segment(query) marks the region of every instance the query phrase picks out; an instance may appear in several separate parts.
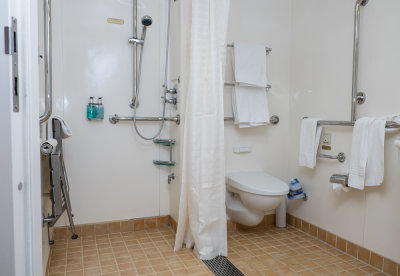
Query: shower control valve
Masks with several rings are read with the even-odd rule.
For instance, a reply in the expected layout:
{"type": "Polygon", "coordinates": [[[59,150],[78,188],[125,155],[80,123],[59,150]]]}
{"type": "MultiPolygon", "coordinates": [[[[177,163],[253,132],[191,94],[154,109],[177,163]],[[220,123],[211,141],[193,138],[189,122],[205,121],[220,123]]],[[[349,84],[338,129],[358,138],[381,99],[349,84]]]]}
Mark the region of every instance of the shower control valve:
{"type": "Polygon", "coordinates": [[[173,180],[175,179],[175,175],[176,174],[172,173],[168,175],[168,183],[169,185],[172,181],[173,180]]]}
{"type": "Polygon", "coordinates": [[[170,89],[166,89],[166,93],[172,94],[176,94],[177,92],[176,88],[172,88],[170,89]]]}
{"type": "Polygon", "coordinates": [[[161,98],[164,99],[165,102],[168,103],[173,104],[176,108],[177,102],[177,92],[175,88],[170,89],[166,88],[165,93],[167,93],[171,94],[170,98],[162,96],[161,98]]]}

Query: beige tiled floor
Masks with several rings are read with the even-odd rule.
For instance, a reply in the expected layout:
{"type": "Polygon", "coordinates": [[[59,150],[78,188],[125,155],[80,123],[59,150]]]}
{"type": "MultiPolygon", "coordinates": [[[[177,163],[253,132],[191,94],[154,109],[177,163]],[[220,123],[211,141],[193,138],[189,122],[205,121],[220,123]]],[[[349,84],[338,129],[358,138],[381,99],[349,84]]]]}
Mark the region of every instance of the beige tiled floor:
{"type": "MultiPolygon", "coordinates": [[[[203,263],[196,258],[190,250],[183,250],[173,253],[174,235],[171,229],[165,228],[139,231],[131,233],[122,233],[80,238],[76,240],[59,240],[55,242],[50,261],[50,275],[70,276],[93,275],[190,275],[213,275],[203,263]]],[[[294,228],[279,229],[271,227],[229,233],[228,241],[229,245],[229,259],[246,275],[383,275],[373,268],[294,228]]]]}

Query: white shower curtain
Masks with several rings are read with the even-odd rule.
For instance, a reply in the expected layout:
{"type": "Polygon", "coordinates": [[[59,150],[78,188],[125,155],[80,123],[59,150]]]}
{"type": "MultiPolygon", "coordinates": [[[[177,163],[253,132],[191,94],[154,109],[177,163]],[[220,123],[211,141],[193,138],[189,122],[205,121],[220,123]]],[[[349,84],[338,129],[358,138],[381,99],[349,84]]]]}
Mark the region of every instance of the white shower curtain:
{"type": "Polygon", "coordinates": [[[226,50],[226,34],[227,30],[230,0],[182,0],[181,5],[181,81],[181,88],[183,99],[181,142],[181,192],[178,225],[175,246],[175,250],[179,250],[184,242],[188,248],[194,246],[194,252],[201,259],[210,259],[220,255],[227,256],[227,242],[225,192],[224,143],[224,120],[223,99],[224,73],[226,50]]]}

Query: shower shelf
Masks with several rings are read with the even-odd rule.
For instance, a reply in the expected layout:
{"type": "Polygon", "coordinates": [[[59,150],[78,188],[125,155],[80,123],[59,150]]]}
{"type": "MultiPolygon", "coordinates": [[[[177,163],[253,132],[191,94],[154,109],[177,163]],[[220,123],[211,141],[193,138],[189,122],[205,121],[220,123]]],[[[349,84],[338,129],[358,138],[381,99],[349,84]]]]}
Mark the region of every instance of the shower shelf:
{"type": "Polygon", "coordinates": [[[172,149],[176,142],[176,139],[153,139],[153,142],[156,144],[169,147],[170,155],[170,160],[168,161],[153,160],[153,164],[157,165],[166,166],[175,166],[175,161],[172,161],[172,149]]]}
{"type": "Polygon", "coordinates": [[[156,144],[167,146],[171,146],[175,145],[176,141],[176,139],[155,139],[152,141],[156,144]]]}
{"type": "Polygon", "coordinates": [[[170,166],[175,166],[175,161],[165,161],[153,160],[153,162],[155,165],[170,166]]]}

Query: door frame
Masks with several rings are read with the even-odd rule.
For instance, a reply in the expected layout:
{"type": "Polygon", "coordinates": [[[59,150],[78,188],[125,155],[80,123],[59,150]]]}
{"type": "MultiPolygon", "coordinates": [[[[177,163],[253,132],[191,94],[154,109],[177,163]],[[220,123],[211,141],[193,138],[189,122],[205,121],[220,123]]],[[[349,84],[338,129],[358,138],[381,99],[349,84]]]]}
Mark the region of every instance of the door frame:
{"type": "Polygon", "coordinates": [[[37,0],[0,0],[0,118],[0,218],[1,222],[0,231],[0,265],[2,274],[20,276],[31,275],[38,276],[43,275],[42,264],[42,225],[40,166],[39,102],[38,69],[38,51],[37,0]],[[4,26],[11,26],[11,17],[15,17],[17,21],[18,77],[19,102],[20,106],[19,112],[13,112],[12,60],[11,56],[5,53],[5,43],[4,26]]]}

